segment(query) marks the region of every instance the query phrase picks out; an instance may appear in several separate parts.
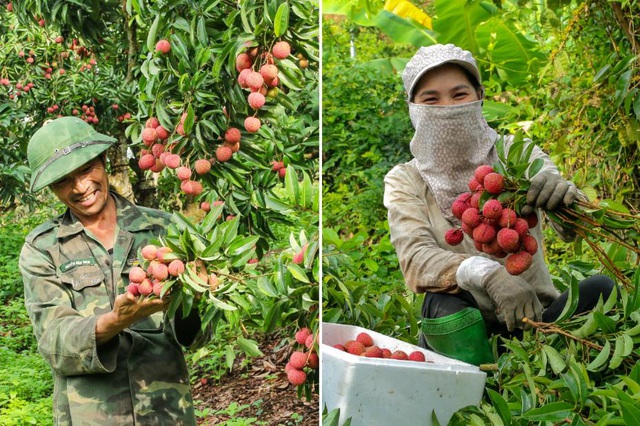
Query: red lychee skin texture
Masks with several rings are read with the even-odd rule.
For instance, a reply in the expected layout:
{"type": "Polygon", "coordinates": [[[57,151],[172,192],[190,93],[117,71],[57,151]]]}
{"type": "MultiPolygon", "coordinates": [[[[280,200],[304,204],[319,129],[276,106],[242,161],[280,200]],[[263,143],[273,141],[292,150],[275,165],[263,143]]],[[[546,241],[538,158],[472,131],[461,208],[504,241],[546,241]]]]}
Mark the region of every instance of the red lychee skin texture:
{"type": "Polygon", "coordinates": [[[480,220],[481,218],[479,212],[477,208],[470,207],[463,213],[461,219],[462,223],[466,224],[471,227],[474,228],[480,224],[480,220]]]}
{"type": "Polygon", "coordinates": [[[468,185],[468,187],[472,192],[477,191],[482,189],[483,187],[476,179],[476,178],[472,176],[469,180],[468,185]]]}
{"type": "Polygon", "coordinates": [[[157,129],[160,125],[160,124],[159,120],[155,117],[149,117],[145,123],[145,128],[150,128],[157,129]]]}
{"type": "Polygon", "coordinates": [[[153,277],[158,280],[165,280],[168,276],[168,269],[167,265],[163,264],[159,264],[154,268],[153,273],[153,277]]]}
{"type": "Polygon", "coordinates": [[[280,161],[273,161],[271,162],[272,166],[272,169],[270,169],[274,172],[278,172],[277,171],[284,167],[284,163],[280,161]]]}
{"type": "Polygon", "coordinates": [[[156,255],[157,253],[158,247],[152,244],[151,244],[144,246],[141,250],[141,254],[144,259],[149,261],[154,260],[156,259],[156,255]]]}
{"type": "Polygon", "coordinates": [[[293,368],[289,362],[288,361],[286,365],[285,366],[285,370],[284,368],[285,373],[288,373],[289,370],[293,368]]]}
{"type": "Polygon", "coordinates": [[[289,361],[292,367],[296,369],[301,370],[306,366],[307,362],[307,354],[304,353],[300,351],[296,351],[291,354],[289,361]]]}
{"type": "Polygon", "coordinates": [[[496,233],[495,229],[493,226],[483,223],[482,223],[475,228],[474,227],[473,234],[473,240],[480,243],[488,243],[495,239],[496,233]]]}
{"type": "Polygon", "coordinates": [[[295,338],[296,342],[302,345],[304,345],[307,337],[311,334],[311,330],[309,328],[305,327],[296,332],[295,334],[295,338]]]}
{"type": "Polygon", "coordinates": [[[315,337],[313,333],[309,335],[305,341],[305,346],[308,350],[312,351],[315,350],[314,343],[315,345],[315,337]]]}
{"type": "Polygon", "coordinates": [[[277,77],[278,73],[278,69],[276,65],[270,64],[264,64],[260,69],[260,73],[263,77],[265,81],[270,81],[277,77]]]}
{"type": "Polygon", "coordinates": [[[223,146],[219,146],[216,150],[216,159],[220,162],[226,162],[230,160],[232,156],[233,152],[230,147],[223,146]]]}
{"type": "Polygon", "coordinates": [[[249,117],[245,118],[244,125],[246,130],[251,133],[255,133],[260,129],[261,125],[261,123],[259,119],[255,117],[249,117]]]}
{"type": "Polygon", "coordinates": [[[526,235],[522,240],[522,246],[523,250],[527,252],[532,255],[533,255],[537,252],[538,248],[538,244],[536,238],[531,235],[526,235]]]}
{"type": "Polygon", "coordinates": [[[252,90],[252,91],[256,91],[260,89],[264,83],[264,79],[260,73],[256,72],[252,72],[246,76],[245,81],[246,86],[252,90]]]}
{"type": "Polygon", "coordinates": [[[538,217],[536,213],[531,213],[531,214],[524,217],[525,220],[527,221],[529,229],[535,228],[537,226],[538,222],[538,217]]]}
{"type": "Polygon", "coordinates": [[[127,287],[127,292],[131,294],[136,297],[140,295],[139,288],[137,287],[139,287],[138,283],[133,283],[132,281],[127,287]]]}
{"type": "Polygon", "coordinates": [[[247,76],[253,72],[251,69],[245,69],[241,71],[240,70],[237,81],[241,88],[246,88],[248,87],[246,81],[247,76]]]}
{"type": "Polygon", "coordinates": [[[211,206],[209,202],[203,201],[200,205],[201,210],[202,210],[207,213],[210,212],[211,208],[211,206]]]}
{"type": "Polygon", "coordinates": [[[163,141],[168,139],[169,135],[169,131],[164,128],[165,127],[159,126],[155,128],[158,139],[163,140],[163,141]]]}
{"type": "Polygon", "coordinates": [[[165,147],[163,144],[159,143],[155,143],[152,147],[152,149],[151,150],[153,155],[157,158],[159,158],[162,153],[165,152],[165,147]]]}
{"type": "Polygon", "coordinates": [[[366,349],[363,355],[366,357],[373,358],[382,358],[382,350],[378,346],[374,345],[367,348],[366,349]]]}
{"type": "Polygon", "coordinates": [[[349,353],[356,355],[361,355],[363,354],[365,350],[365,346],[361,343],[356,341],[352,341],[347,347],[345,344],[345,347],[349,353]]]}
{"type": "Polygon", "coordinates": [[[529,232],[529,228],[528,224],[526,220],[522,218],[517,218],[515,224],[513,228],[517,231],[521,239],[525,239],[524,238],[529,232]]]}
{"type": "Polygon", "coordinates": [[[239,143],[241,139],[241,132],[238,128],[231,127],[226,130],[224,138],[226,142],[228,142],[234,144],[239,143]]]}
{"type": "Polygon", "coordinates": [[[465,211],[470,207],[468,203],[459,200],[455,200],[452,205],[452,213],[456,218],[461,219],[465,211]]]}
{"type": "Polygon", "coordinates": [[[474,208],[479,208],[479,201],[482,196],[484,192],[484,189],[480,191],[474,192],[469,201],[470,206],[474,208]]]}
{"type": "Polygon", "coordinates": [[[485,190],[492,194],[501,194],[504,190],[504,179],[501,174],[495,173],[490,173],[485,176],[483,184],[485,190]]]}
{"type": "Polygon", "coordinates": [[[151,282],[148,278],[145,278],[138,286],[139,293],[144,296],[147,296],[153,293],[153,286],[151,282]]]}
{"type": "Polygon", "coordinates": [[[509,208],[504,208],[498,221],[498,225],[502,228],[514,228],[517,218],[517,214],[513,209],[509,208]]]}
{"type": "Polygon", "coordinates": [[[444,237],[447,244],[454,246],[459,244],[463,241],[464,235],[461,229],[459,229],[454,228],[446,231],[444,237]]]}
{"type": "Polygon", "coordinates": [[[356,336],[356,341],[360,342],[361,343],[366,347],[374,346],[373,345],[373,339],[368,333],[362,332],[356,336]]]}
{"type": "Polygon", "coordinates": [[[494,172],[494,170],[491,166],[487,165],[481,165],[476,168],[476,169],[474,173],[474,176],[477,182],[483,185],[485,176],[489,174],[490,173],[494,172]]]}
{"type": "Polygon", "coordinates": [[[181,182],[181,189],[185,194],[190,195],[196,196],[202,193],[203,189],[202,185],[200,182],[191,180],[186,180],[181,182]]]}
{"type": "Polygon", "coordinates": [[[484,217],[490,219],[499,219],[501,216],[503,208],[501,202],[495,199],[489,199],[484,204],[482,212],[484,217]]]}
{"type": "Polygon", "coordinates": [[[339,344],[334,344],[332,347],[339,350],[346,352],[346,348],[343,345],[339,344]]]}
{"type": "Polygon", "coordinates": [[[133,283],[140,283],[145,279],[147,275],[145,271],[140,267],[136,266],[131,269],[129,273],[129,281],[133,283]]]}
{"type": "Polygon", "coordinates": [[[290,54],[290,44],[284,41],[280,41],[280,42],[275,43],[272,49],[272,53],[275,58],[280,59],[286,59],[290,54]]]}
{"type": "Polygon", "coordinates": [[[280,178],[284,178],[286,174],[286,168],[282,167],[284,168],[282,168],[278,170],[278,174],[280,178]]]}
{"type": "Polygon", "coordinates": [[[176,170],[176,174],[178,178],[182,181],[187,181],[191,178],[192,174],[192,172],[190,168],[182,166],[183,167],[178,167],[176,170]]]}
{"type": "Polygon", "coordinates": [[[406,360],[408,359],[408,354],[407,356],[406,352],[399,350],[395,351],[394,351],[391,356],[391,359],[406,360]]]}
{"type": "Polygon", "coordinates": [[[315,353],[313,352],[308,354],[307,367],[311,368],[312,369],[317,369],[319,366],[319,356],[315,353]]]}
{"type": "Polygon", "coordinates": [[[156,159],[156,161],[154,165],[150,170],[155,173],[158,173],[162,171],[165,167],[159,159],[156,159]]]}
{"type": "Polygon", "coordinates": [[[502,250],[496,239],[495,239],[488,243],[481,244],[481,250],[478,250],[483,252],[494,256],[503,251],[502,250]]]}
{"type": "Polygon", "coordinates": [[[155,165],[156,160],[154,156],[151,154],[144,154],[140,159],[138,164],[141,170],[148,170],[155,165]]]}
{"type": "Polygon", "coordinates": [[[471,237],[473,236],[473,232],[474,228],[464,223],[462,223],[461,226],[461,230],[462,230],[464,234],[468,235],[471,237]]]}
{"type": "Polygon", "coordinates": [[[150,262],[147,268],[147,270],[146,272],[148,276],[152,276],[153,275],[153,271],[158,264],[161,263],[157,260],[155,260],[150,262]]]}
{"type": "Polygon", "coordinates": [[[185,272],[185,266],[184,264],[181,260],[177,259],[176,259],[172,261],[171,261],[168,266],[168,271],[169,275],[176,277],[185,272]]]}
{"type": "Polygon", "coordinates": [[[246,53],[240,53],[236,58],[236,69],[239,73],[240,72],[245,69],[250,69],[252,65],[253,62],[251,56],[246,53]]]}
{"type": "Polygon", "coordinates": [[[171,47],[170,43],[166,40],[161,40],[157,42],[156,47],[156,51],[161,52],[159,53],[165,54],[169,53],[171,49],[171,47]]]}
{"type": "Polygon", "coordinates": [[[392,354],[392,353],[389,349],[385,348],[382,348],[382,358],[391,358],[392,354]]]}
{"type": "Polygon", "coordinates": [[[506,258],[505,265],[506,270],[512,275],[519,275],[525,271],[531,266],[532,262],[532,255],[524,251],[519,251],[519,252],[511,254],[506,258]]]}
{"type": "Polygon", "coordinates": [[[203,159],[200,159],[195,162],[194,167],[195,170],[198,175],[202,175],[207,173],[210,171],[211,167],[211,163],[207,160],[203,159]]]}
{"type": "Polygon", "coordinates": [[[158,297],[161,297],[162,289],[163,285],[162,282],[158,281],[153,284],[153,294],[158,297]]]}
{"type": "Polygon", "coordinates": [[[172,249],[169,247],[159,247],[156,254],[156,259],[161,262],[165,262],[166,255],[172,252],[172,249]]]}
{"type": "Polygon", "coordinates": [[[426,358],[423,352],[419,351],[412,351],[408,356],[408,360],[420,362],[426,362],[426,358]]]}
{"type": "Polygon", "coordinates": [[[510,253],[514,253],[520,250],[520,239],[518,234],[516,230],[508,228],[501,228],[497,233],[496,237],[498,244],[505,252],[510,253]]]}
{"type": "Polygon", "coordinates": [[[287,377],[290,383],[295,386],[299,386],[304,384],[306,380],[306,373],[303,371],[292,368],[287,373],[287,377]]]}
{"type": "Polygon", "coordinates": [[[257,110],[264,106],[265,102],[266,101],[265,96],[258,92],[253,92],[249,94],[248,98],[248,102],[251,108],[255,110],[257,110]]]}
{"type": "Polygon", "coordinates": [[[164,159],[164,163],[168,168],[173,169],[177,169],[180,165],[181,159],[179,155],[175,154],[168,154],[164,159]]]}

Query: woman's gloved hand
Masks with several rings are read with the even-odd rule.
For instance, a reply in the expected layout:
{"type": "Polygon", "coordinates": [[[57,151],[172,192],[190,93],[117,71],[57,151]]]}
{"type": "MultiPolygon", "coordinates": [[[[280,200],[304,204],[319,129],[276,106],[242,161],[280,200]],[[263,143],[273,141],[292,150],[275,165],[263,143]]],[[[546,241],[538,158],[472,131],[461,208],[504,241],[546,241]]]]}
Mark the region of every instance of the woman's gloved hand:
{"type": "Polygon", "coordinates": [[[527,205],[522,208],[521,213],[524,215],[532,214],[535,208],[542,208],[546,210],[555,210],[561,203],[567,206],[574,202],[578,194],[578,190],[572,182],[566,180],[556,173],[549,171],[536,174],[531,180],[531,184],[526,196],[527,205]]]}
{"type": "Polygon", "coordinates": [[[504,267],[500,267],[484,277],[482,281],[483,286],[491,298],[496,304],[503,316],[508,330],[511,331],[517,328],[523,328],[522,320],[524,317],[536,321],[540,320],[543,308],[534,290],[528,282],[517,276],[510,275],[504,267]]]}

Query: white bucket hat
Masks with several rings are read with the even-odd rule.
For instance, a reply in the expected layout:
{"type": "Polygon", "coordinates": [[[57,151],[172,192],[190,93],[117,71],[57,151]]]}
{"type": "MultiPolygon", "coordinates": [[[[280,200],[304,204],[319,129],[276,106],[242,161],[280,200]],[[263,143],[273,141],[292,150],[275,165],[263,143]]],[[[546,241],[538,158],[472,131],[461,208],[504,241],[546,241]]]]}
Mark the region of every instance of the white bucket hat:
{"type": "Polygon", "coordinates": [[[430,46],[421,47],[415,55],[408,62],[402,74],[403,83],[409,100],[410,100],[415,86],[421,77],[428,71],[446,63],[454,63],[468,70],[476,79],[479,85],[481,82],[480,74],[473,56],[470,52],[462,49],[452,44],[438,44],[430,46]]]}

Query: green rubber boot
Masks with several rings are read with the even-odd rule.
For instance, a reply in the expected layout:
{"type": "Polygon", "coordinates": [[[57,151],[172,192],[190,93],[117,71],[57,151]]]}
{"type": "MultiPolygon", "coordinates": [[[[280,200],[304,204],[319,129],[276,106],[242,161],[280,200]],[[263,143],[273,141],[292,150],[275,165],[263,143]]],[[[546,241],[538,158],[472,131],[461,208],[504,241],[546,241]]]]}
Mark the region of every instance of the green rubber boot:
{"type": "Polygon", "coordinates": [[[440,318],[423,318],[421,328],[427,343],[434,351],[445,356],[475,365],[494,362],[493,354],[490,347],[485,324],[480,311],[475,308],[468,307],[456,313],[440,318]]]}

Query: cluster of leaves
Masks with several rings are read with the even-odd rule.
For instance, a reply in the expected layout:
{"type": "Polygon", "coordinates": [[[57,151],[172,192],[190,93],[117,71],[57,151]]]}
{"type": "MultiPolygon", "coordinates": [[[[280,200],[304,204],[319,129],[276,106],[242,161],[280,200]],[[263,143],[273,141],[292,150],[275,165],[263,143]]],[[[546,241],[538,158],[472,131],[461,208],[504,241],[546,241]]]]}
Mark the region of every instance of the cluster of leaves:
{"type": "Polygon", "coordinates": [[[449,423],[453,425],[559,424],[563,422],[575,425],[614,424],[637,424],[640,419],[640,412],[637,407],[640,387],[640,366],[637,347],[640,330],[640,296],[637,289],[640,284],[640,272],[633,277],[634,289],[629,293],[622,287],[605,301],[601,300],[589,314],[571,317],[577,303],[577,283],[573,284],[572,295],[560,320],[556,324],[532,323],[534,330],[527,333],[524,339],[505,342],[508,351],[498,361],[497,370],[487,378],[487,397],[479,407],[468,407],[456,413],[449,423]]]}

